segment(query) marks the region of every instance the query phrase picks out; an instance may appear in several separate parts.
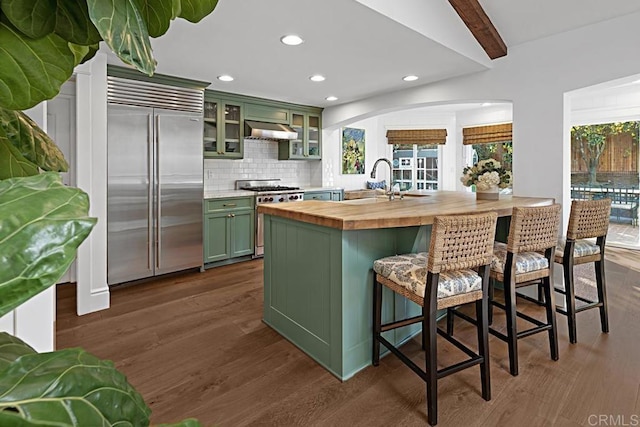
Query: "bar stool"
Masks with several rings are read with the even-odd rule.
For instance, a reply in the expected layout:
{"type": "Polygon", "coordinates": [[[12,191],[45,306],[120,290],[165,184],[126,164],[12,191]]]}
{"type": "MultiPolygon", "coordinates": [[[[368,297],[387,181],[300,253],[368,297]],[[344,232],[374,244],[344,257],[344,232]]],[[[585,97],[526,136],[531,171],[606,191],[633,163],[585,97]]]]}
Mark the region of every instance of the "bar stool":
{"type": "Polygon", "coordinates": [[[491,267],[490,311],[494,305],[505,310],[507,331],[506,335],[491,327],[489,333],[508,343],[510,372],[514,376],[518,375],[518,359],[517,340],[544,331],[548,331],[551,356],[552,360],[559,360],[558,347],[555,298],[553,283],[553,258],[558,237],[561,205],[555,204],[550,206],[538,207],[515,207],[512,214],[507,244],[496,242],[494,246],[494,257],[491,267]],[[516,304],[517,288],[539,284],[544,290],[544,302],[546,314],[546,323],[517,311],[516,304]],[[494,279],[503,283],[505,301],[504,305],[493,299],[494,279]],[[517,327],[517,316],[535,325],[533,328],[518,332],[517,327]]]}
{"type": "Polygon", "coordinates": [[[374,261],[373,336],[372,362],[375,367],[379,364],[381,343],[426,382],[428,424],[437,424],[437,381],[456,372],[480,364],[482,396],[487,401],[491,398],[488,350],[488,293],[489,267],[492,257],[492,248],[495,232],[497,215],[494,211],[475,215],[440,216],[434,217],[428,253],[414,253],[389,257],[374,261]],[[478,350],[477,354],[466,346],[437,327],[436,320],[437,310],[471,302],[476,302],[478,350]],[[426,371],[419,367],[397,348],[383,337],[380,333],[418,322],[422,323],[422,342],[426,360],[426,371]],[[422,315],[385,324],[381,324],[382,312],[382,285],[422,306],[422,315]],[[442,369],[437,370],[437,332],[468,355],[469,359],[442,369]]]}
{"type": "Polygon", "coordinates": [[[611,199],[606,198],[597,200],[576,200],[572,202],[566,238],[559,242],[555,255],[555,262],[563,265],[564,281],[564,288],[554,288],[558,292],[565,295],[566,309],[557,306],[558,313],[567,316],[570,342],[577,343],[576,314],[585,310],[598,307],[600,312],[601,330],[605,333],[609,333],[604,261],[605,251],[605,243],[609,224],[611,205],[611,199]],[[575,295],[573,268],[576,265],[594,262],[598,298],[597,302],[575,295]],[[576,307],[576,299],[586,304],[576,307]],[[596,238],[595,243],[585,240],[590,238],[596,238]]]}

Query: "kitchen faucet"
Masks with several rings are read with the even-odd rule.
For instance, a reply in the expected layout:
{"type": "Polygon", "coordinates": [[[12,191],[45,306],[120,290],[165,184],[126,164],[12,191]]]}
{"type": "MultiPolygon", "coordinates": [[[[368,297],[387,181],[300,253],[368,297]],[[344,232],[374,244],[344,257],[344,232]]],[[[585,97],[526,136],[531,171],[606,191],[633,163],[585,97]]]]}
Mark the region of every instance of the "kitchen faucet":
{"type": "Polygon", "coordinates": [[[376,177],[376,172],[378,164],[382,161],[386,163],[389,167],[390,172],[389,177],[389,182],[388,191],[385,191],[385,194],[389,197],[389,201],[394,200],[394,196],[391,183],[393,174],[393,169],[392,164],[390,160],[386,158],[380,158],[375,161],[370,177],[373,179],[377,178],[376,177]]]}

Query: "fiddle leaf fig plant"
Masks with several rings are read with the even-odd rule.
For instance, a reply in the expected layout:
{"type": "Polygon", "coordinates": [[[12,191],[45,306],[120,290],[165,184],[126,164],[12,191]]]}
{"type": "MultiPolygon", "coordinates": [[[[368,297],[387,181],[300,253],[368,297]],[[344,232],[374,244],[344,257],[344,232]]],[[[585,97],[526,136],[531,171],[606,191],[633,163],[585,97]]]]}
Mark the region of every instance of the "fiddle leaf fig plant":
{"type": "MultiPolygon", "coordinates": [[[[88,237],[97,220],[89,216],[89,198],[82,190],[63,185],[59,173],[67,170],[68,166],[62,153],[48,135],[22,111],[56,96],[61,86],[71,77],[76,66],[91,59],[102,41],[125,63],[148,75],[152,75],[156,66],[149,38],[165,35],[173,19],[180,18],[196,23],[216,9],[216,0],[0,0],[0,318],[56,283],[72,263],[80,244],[88,237]]],[[[68,349],[39,354],[20,339],[3,332],[0,336],[0,426],[144,426],[149,424],[150,410],[141,397],[111,362],[101,360],[80,349],[68,349]]],[[[201,426],[197,420],[188,419],[171,426],[192,427],[201,426]]]]}

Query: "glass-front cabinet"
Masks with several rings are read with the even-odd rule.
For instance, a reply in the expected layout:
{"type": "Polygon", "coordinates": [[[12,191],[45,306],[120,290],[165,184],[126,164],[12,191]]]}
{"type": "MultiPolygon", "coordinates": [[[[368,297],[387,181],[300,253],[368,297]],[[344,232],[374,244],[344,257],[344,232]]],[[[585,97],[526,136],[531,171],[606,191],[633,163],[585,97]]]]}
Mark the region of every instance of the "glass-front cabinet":
{"type": "Polygon", "coordinates": [[[299,159],[304,160],[317,159],[321,159],[321,121],[320,114],[291,111],[291,117],[290,126],[297,134],[297,138],[289,141],[284,141],[280,142],[279,151],[279,159],[299,159]]]}
{"type": "Polygon", "coordinates": [[[296,132],[296,138],[292,140],[279,140],[278,159],[283,160],[293,159],[304,160],[321,160],[321,108],[288,103],[251,97],[235,94],[210,90],[205,90],[204,101],[204,132],[203,149],[205,158],[232,159],[242,159],[244,155],[244,148],[245,138],[250,130],[245,125],[245,120],[288,125],[296,132]]]}
{"type": "Polygon", "coordinates": [[[204,108],[204,156],[208,158],[243,158],[243,130],[242,103],[220,99],[205,97],[204,108]]]}

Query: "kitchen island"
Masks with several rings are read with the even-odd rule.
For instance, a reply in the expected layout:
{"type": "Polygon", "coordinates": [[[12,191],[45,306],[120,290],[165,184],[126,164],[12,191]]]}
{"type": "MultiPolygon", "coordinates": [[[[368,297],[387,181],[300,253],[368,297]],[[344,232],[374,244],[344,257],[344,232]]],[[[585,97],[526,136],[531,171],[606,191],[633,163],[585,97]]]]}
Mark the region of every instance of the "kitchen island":
{"type": "MultiPolygon", "coordinates": [[[[264,321],[342,380],[346,380],[371,363],[371,345],[373,260],[401,253],[427,251],[431,227],[435,215],[454,214],[465,214],[495,209],[499,215],[498,238],[505,239],[512,208],[516,206],[540,206],[552,204],[553,199],[504,196],[498,201],[476,201],[474,193],[436,191],[419,197],[406,197],[390,201],[385,197],[380,197],[342,201],[309,201],[259,206],[259,212],[264,214],[265,257],[264,262],[264,321]]],[[[383,299],[383,322],[407,316],[419,315],[421,311],[417,305],[385,288],[383,299]]],[[[420,324],[416,324],[385,333],[386,338],[397,345],[420,332],[420,324]]]]}

